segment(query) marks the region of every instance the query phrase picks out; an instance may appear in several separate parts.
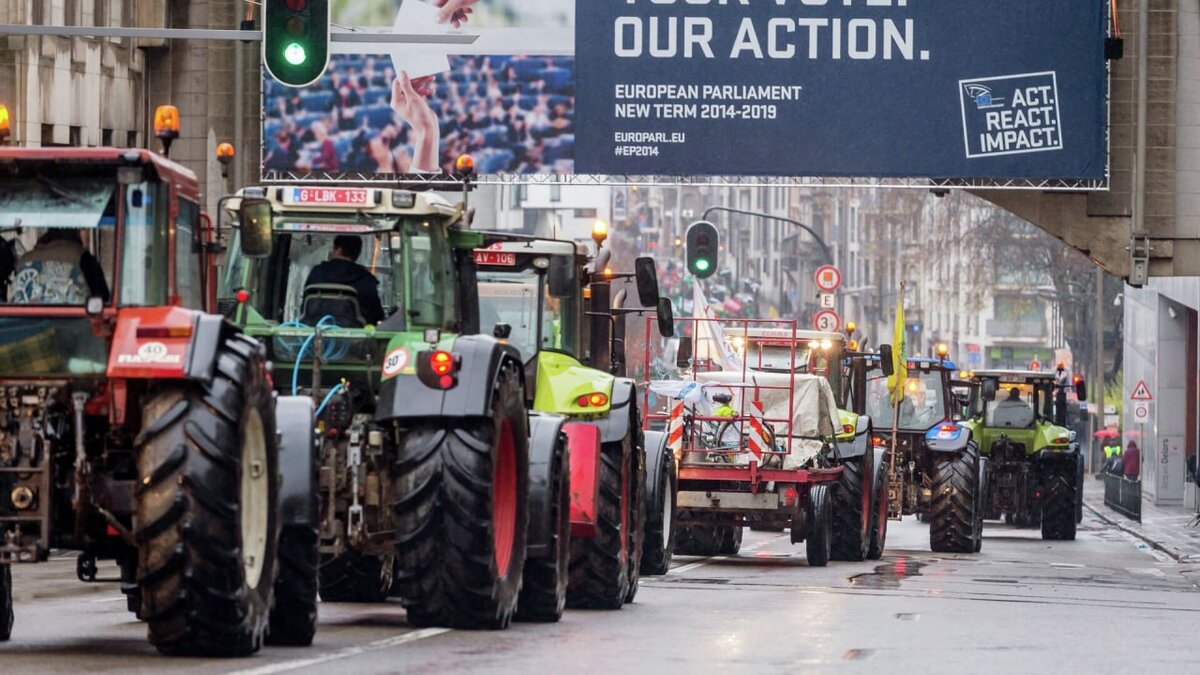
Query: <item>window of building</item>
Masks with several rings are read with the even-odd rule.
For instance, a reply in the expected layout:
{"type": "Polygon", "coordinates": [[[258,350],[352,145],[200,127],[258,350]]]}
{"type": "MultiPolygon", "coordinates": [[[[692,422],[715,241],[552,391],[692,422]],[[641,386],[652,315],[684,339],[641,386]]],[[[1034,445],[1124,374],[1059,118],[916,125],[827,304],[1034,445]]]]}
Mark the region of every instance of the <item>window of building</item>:
{"type": "Polygon", "coordinates": [[[127,133],[126,146],[124,147],[134,148],[138,147],[138,137],[137,132],[131,131],[127,133]]]}
{"type": "Polygon", "coordinates": [[[41,124],[41,137],[40,141],[42,147],[50,147],[55,145],[54,140],[54,128],[52,124],[41,124]]]}
{"type": "Polygon", "coordinates": [[[71,26],[80,25],[80,0],[64,0],[64,25],[71,26]]]}
{"type": "Polygon", "coordinates": [[[113,139],[114,133],[112,129],[102,129],[102,138],[101,145],[104,147],[112,147],[113,143],[113,139]]]}
{"type": "Polygon", "coordinates": [[[82,146],[82,128],[78,126],[71,126],[69,129],[69,140],[68,144],[72,147],[78,147],[82,146]]]}

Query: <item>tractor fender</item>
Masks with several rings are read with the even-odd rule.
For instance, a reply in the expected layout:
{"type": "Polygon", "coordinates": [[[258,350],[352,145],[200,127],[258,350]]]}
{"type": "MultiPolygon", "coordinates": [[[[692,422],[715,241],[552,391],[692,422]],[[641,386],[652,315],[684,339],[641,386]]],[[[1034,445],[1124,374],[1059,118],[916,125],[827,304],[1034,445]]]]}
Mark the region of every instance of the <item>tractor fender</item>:
{"type": "Polygon", "coordinates": [[[381,384],[376,413],[376,421],[440,418],[485,417],[490,415],[495,382],[503,364],[510,362],[515,365],[523,382],[524,370],[519,352],[514,348],[490,336],[476,335],[461,337],[455,340],[452,352],[459,361],[459,367],[456,373],[457,383],[448,390],[434,389],[423,384],[416,374],[403,374],[385,381],[381,384]]]}
{"type": "Polygon", "coordinates": [[[857,420],[854,439],[850,441],[839,441],[837,447],[840,459],[852,459],[864,456],[872,443],[872,430],[870,417],[866,415],[860,415],[857,420]]]}
{"type": "Polygon", "coordinates": [[[665,472],[671,476],[671,483],[676,483],[677,479],[674,456],[667,447],[667,434],[660,431],[643,431],[646,453],[646,469],[645,473],[646,499],[646,504],[658,504],[663,486],[662,478],[665,472]]]}
{"type": "Polygon", "coordinates": [[[930,451],[942,453],[957,453],[966,449],[971,440],[971,432],[968,427],[952,422],[942,422],[935,426],[926,433],[925,438],[926,445],[930,451]]]}
{"type": "Polygon", "coordinates": [[[222,344],[240,329],[219,316],[179,307],[155,307],[151,308],[123,308],[118,312],[107,369],[108,376],[113,379],[140,380],[172,379],[211,383],[217,364],[217,356],[222,344]]]}
{"type": "Polygon", "coordinates": [[[529,525],[527,531],[527,558],[545,557],[553,552],[553,535],[557,524],[551,521],[554,505],[554,468],[556,461],[569,472],[569,450],[563,428],[566,418],[561,416],[543,413],[532,413],[529,418],[529,472],[528,489],[529,525]]]}
{"type": "Polygon", "coordinates": [[[566,424],[563,428],[568,440],[571,497],[570,520],[572,537],[595,537],[598,519],[599,495],[599,476],[601,461],[601,451],[600,430],[595,424],[576,422],[566,424]]]}
{"type": "Polygon", "coordinates": [[[313,404],[311,397],[277,397],[276,404],[276,421],[279,437],[279,468],[281,476],[279,499],[282,526],[303,526],[315,528],[319,526],[318,491],[319,458],[317,450],[313,404]]]}
{"type": "Polygon", "coordinates": [[[631,430],[632,419],[630,406],[635,405],[636,387],[633,380],[624,378],[617,378],[614,383],[610,403],[610,410],[606,416],[592,422],[599,427],[602,443],[617,443],[623,440],[631,430]]]}

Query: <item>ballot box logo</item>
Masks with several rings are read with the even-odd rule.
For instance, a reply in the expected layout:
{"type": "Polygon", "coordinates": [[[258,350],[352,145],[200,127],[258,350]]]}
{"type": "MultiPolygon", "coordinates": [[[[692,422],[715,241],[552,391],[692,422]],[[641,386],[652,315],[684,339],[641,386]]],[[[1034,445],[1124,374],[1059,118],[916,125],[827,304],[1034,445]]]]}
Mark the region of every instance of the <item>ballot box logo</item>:
{"type": "Polygon", "coordinates": [[[959,88],[966,156],[970,159],[1064,150],[1064,146],[1057,78],[1055,71],[961,80],[959,88]]]}

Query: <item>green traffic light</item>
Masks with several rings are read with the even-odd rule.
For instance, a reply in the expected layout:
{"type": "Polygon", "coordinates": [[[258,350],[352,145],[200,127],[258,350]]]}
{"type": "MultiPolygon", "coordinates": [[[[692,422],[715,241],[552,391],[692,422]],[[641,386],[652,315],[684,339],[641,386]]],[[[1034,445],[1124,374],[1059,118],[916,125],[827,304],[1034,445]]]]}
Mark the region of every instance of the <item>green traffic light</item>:
{"type": "Polygon", "coordinates": [[[705,272],[709,270],[710,266],[710,261],[704,258],[700,258],[695,261],[695,267],[698,272],[705,272]]]}
{"type": "Polygon", "coordinates": [[[307,54],[303,45],[294,42],[287,45],[284,52],[284,56],[288,63],[294,66],[298,66],[304,64],[307,59],[307,54]]]}

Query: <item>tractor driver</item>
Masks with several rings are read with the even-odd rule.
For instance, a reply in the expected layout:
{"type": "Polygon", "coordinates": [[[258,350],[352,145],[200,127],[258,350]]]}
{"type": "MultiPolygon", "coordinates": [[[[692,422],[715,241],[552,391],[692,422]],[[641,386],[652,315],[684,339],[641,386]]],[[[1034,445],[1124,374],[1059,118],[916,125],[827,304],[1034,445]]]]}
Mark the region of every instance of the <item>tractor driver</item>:
{"type": "Polygon", "coordinates": [[[78,229],[52,228],[40,237],[35,247],[18,260],[8,287],[8,301],[13,304],[42,305],[83,305],[90,297],[99,297],[107,304],[110,294],[102,267],[95,257],[84,247],[81,233],[78,229]]]}
{"type": "Polygon", "coordinates": [[[378,279],[357,261],[362,252],[363,242],[360,237],[352,235],[339,235],[334,240],[333,249],[330,259],[314,267],[306,280],[305,287],[321,284],[334,284],[352,287],[356,291],[363,319],[369,324],[376,324],[382,321],[385,317],[378,291],[378,279]]]}
{"type": "Polygon", "coordinates": [[[1008,398],[998,404],[998,408],[1006,408],[1025,407],[1025,403],[1020,399],[1020,390],[1016,387],[1012,387],[1009,392],[1008,398]]]}

